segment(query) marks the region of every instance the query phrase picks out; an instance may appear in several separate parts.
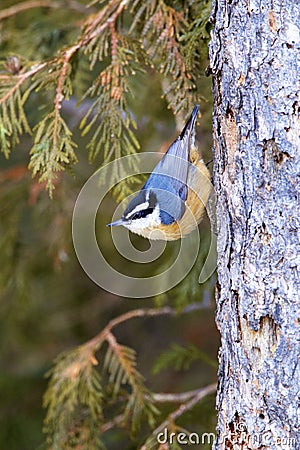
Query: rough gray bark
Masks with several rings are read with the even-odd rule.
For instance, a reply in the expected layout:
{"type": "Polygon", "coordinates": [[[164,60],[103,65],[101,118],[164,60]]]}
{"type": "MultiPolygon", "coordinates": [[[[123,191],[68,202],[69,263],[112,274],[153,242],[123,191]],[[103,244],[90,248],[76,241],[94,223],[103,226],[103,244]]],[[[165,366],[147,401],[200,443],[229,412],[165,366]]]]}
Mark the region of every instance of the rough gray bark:
{"type": "Polygon", "coordinates": [[[213,118],[214,148],[214,181],[217,199],[218,235],[218,261],[217,322],[221,335],[219,382],[217,405],[219,413],[215,449],[300,449],[299,397],[300,387],[300,334],[299,227],[300,79],[300,0],[214,0],[212,14],[214,25],[210,47],[210,54],[215,108],[213,118]]]}

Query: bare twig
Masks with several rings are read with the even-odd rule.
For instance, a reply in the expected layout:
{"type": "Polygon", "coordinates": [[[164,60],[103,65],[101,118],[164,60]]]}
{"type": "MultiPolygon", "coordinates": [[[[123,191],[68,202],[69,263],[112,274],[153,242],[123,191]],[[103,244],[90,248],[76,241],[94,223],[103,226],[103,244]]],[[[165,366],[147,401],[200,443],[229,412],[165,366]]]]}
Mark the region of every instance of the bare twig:
{"type": "MultiPolygon", "coordinates": [[[[162,315],[167,315],[176,316],[178,313],[176,309],[167,306],[160,308],[138,309],[132,310],[115,318],[111,320],[105,328],[98,334],[93,338],[84,344],[84,346],[93,347],[95,351],[100,347],[102,343],[106,338],[113,328],[122,323],[128,320],[139,317],[152,317],[162,315]]],[[[197,309],[202,309],[201,304],[194,304],[192,309],[190,305],[181,311],[181,313],[188,313],[197,309]]]]}
{"type": "MultiPolygon", "coordinates": [[[[182,405],[176,410],[170,414],[169,419],[163,422],[159,427],[154,430],[152,434],[155,435],[159,433],[169,422],[176,419],[190,409],[203,398],[208,395],[216,391],[217,384],[213,384],[202,388],[194,390],[181,393],[152,393],[151,397],[153,401],[158,403],[163,402],[172,402],[176,403],[185,401],[191,399],[190,401],[182,405]]],[[[101,432],[103,433],[115,427],[122,424],[123,419],[123,415],[121,414],[109,421],[105,423],[101,426],[101,432]]],[[[141,450],[143,450],[143,446],[141,450]]]]}
{"type": "Polygon", "coordinates": [[[103,433],[121,424],[123,420],[123,414],[119,414],[111,420],[105,423],[101,426],[101,432],[103,433]]]}
{"type": "Polygon", "coordinates": [[[26,1],[12,6],[1,11],[0,12],[0,20],[2,20],[12,16],[29,9],[38,8],[42,7],[45,8],[58,8],[59,4],[50,0],[33,0],[31,1],[26,1]]]}
{"type": "Polygon", "coordinates": [[[29,1],[25,1],[12,6],[7,8],[0,11],[0,21],[10,17],[27,10],[37,8],[51,8],[56,9],[64,7],[77,11],[80,13],[88,13],[95,12],[95,10],[78,2],[74,0],[63,2],[58,2],[50,0],[31,0],[29,1]]]}
{"type": "MultiPolygon", "coordinates": [[[[155,438],[161,431],[169,426],[169,424],[173,422],[185,413],[190,410],[202,399],[208,395],[215,392],[217,388],[217,384],[215,383],[202,388],[195,391],[195,395],[188,401],[182,404],[174,411],[169,415],[167,419],[160,424],[152,433],[155,438]]],[[[140,450],[146,450],[146,446],[144,444],[140,450]]]]}
{"type": "Polygon", "coordinates": [[[199,393],[199,389],[189,391],[180,393],[151,393],[151,397],[154,402],[159,403],[176,403],[185,402],[199,393]]]}

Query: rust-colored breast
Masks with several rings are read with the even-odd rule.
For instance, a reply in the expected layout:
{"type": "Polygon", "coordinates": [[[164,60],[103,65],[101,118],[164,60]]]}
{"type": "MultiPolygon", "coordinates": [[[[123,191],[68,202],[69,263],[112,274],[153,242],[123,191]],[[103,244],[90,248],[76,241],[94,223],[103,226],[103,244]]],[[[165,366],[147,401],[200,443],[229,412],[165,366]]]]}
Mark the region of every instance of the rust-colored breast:
{"type": "Polygon", "coordinates": [[[204,210],[211,192],[212,186],[210,179],[210,174],[203,160],[201,159],[197,150],[193,150],[191,153],[190,161],[192,165],[189,170],[188,177],[188,193],[186,203],[186,209],[184,214],[180,220],[170,225],[161,225],[156,228],[146,229],[142,230],[141,235],[147,238],[155,240],[176,240],[185,236],[195,229],[200,222],[203,216],[204,210]]]}

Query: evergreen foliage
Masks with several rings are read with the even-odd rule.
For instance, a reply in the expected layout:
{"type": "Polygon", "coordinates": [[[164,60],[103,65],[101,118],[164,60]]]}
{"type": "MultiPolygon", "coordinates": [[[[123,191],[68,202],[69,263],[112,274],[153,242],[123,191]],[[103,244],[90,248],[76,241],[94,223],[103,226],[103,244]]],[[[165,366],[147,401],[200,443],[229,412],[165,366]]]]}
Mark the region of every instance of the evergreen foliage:
{"type": "Polygon", "coordinates": [[[45,421],[45,430],[49,436],[48,441],[52,449],[75,448],[84,443],[85,448],[98,449],[103,448],[100,437],[99,423],[102,417],[102,407],[101,403],[102,397],[101,381],[99,373],[94,367],[97,362],[91,351],[87,348],[80,348],[65,354],[60,355],[55,366],[48,374],[51,378],[47,391],[44,397],[44,404],[47,409],[47,415],[45,421]]]}
{"type": "MultiPolygon", "coordinates": [[[[79,105],[89,105],[79,123],[80,132],[90,141],[87,145],[89,160],[102,164],[124,155],[135,154],[142,146],[138,137],[136,119],[132,111],[133,99],[142,95],[141,90],[146,77],[154,74],[159,79],[167,104],[181,120],[202,97],[197,87],[200,67],[204,66],[208,36],[209,1],[125,0],[94,1],[87,6],[84,1],[40,1],[40,7],[49,10],[49,14],[41,12],[41,20],[27,28],[22,26],[21,14],[30,14],[33,2],[25,1],[0,9],[0,20],[7,29],[1,36],[0,87],[0,148],[5,158],[15,158],[12,152],[24,134],[30,143],[29,168],[41,184],[30,183],[23,166],[1,174],[1,203],[5,206],[2,212],[8,233],[1,232],[0,243],[6,261],[0,279],[4,299],[21,298],[28,303],[39,296],[43,296],[43,312],[48,315],[52,301],[57,293],[52,284],[41,280],[51,264],[56,283],[65,258],[70,254],[66,233],[69,225],[64,217],[70,213],[70,205],[63,199],[69,210],[61,207],[63,190],[56,189],[60,202],[52,207],[36,205],[37,197],[42,189],[46,188],[51,196],[55,187],[64,182],[59,173],[75,164],[79,158],[76,135],[64,112],[68,100],[75,98],[79,105]],[[48,256],[50,262],[41,264],[36,255],[24,250],[23,226],[22,219],[28,212],[28,203],[35,206],[35,221],[28,220],[33,236],[29,244],[33,246],[39,238],[39,231],[31,225],[37,222],[47,230],[45,241],[37,253],[48,256]],[[18,188],[12,188],[12,181],[21,176],[18,188]],[[14,34],[13,20],[17,21],[18,35],[14,34]],[[19,204],[17,209],[8,208],[12,203],[19,204]],[[56,227],[47,229],[48,223],[56,223],[56,227]],[[55,13],[58,8],[61,12],[58,19],[55,13]]],[[[168,398],[163,402],[149,389],[137,364],[136,352],[130,347],[120,344],[112,330],[117,324],[136,316],[131,310],[126,317],[109,324],[97,336],[81,346],[60,355],[48,373],[49,383],[44,399],[46,411],[45,428],[48,450],[69,449],[103,450],[107,444],[105,432],[112,429],[123,429],[137,448],[156,448],[155,434],[164,426],[177,433],[182,429],[177,423],[182,405],[182,415],[202,399],[200,389],[184,399],[174,394],[173,401],[181,406],[171,412],[168,398]]],[[[196,346],[181,347],[174,346],[156,360],[155,373],[167,367],[188,368],[193,361],[207,358],[196,346]]],[[[140,311],[136,317],[166,314],[173,316],[184,309],[200,291],[194,292],[199,272],[197,266],[192,274],[193,280],[184,281],[175,300],[175,310],[168,307],[140,311]]],[[[117,185],[114,192],[119,200],[131,192],[132,178],[117,185]]],[[[66,289],[78,289],[71,268],[64,274],[66,289]]],[[[28,326],[22,322],[22,309],[18,303],[14,329],[28,326]]],[[[122,173],[112,174],[116,183],[122,177],[122,173]]],[[[156,303],[161,305],[167,302],[164,294],[156,303]]],[[[40,333],[44,325],[40,323],[35,333],[40,333]]]]}
{"type": "MultiPolygon", "coordinates": [[[[145,450],[156,448],[155,441],[157,433],[165,426],[170,432],[180,433],[181,427],[174,421],[194,406],[201,398],[215,390],[215,385],[193,391],[182,396],[171,395],[171,401],[181,403],[180,408],[172,413],[155,429],[161,412],[157,407],[156,402],[170,402],[170,397],[152,393],[145,387],[143,377],[137,368],[136,353],[132,348],[119,344],[112,330],[121,323],[135,317],[152,316],[163,314],[174,314],[176,310],[167,307],[160,309],[143,309],[131,311],[113,320],[94,338],[74,350],[61,354],[48,374],[50,381],[44,397],[44,406],[48,408],[45,423],[45,430],[48,435],[49,450],[79,448],[81,444],[87,450],[96,450],[106,448],[102,437],[104,432],[115,426],[121,427],[128,431],[132,439],[145,442],[141,448],[145,450]],[[139,433],[142,426],[144,435],[147,427],[146,439],[139,433]],[[96,370],[96,366],[102,367],[102,375],[96,370]],[[106,350],[102,350],[105,342],[107,345],[106,350]]],[[[212,361],[194,345],[186,349],[175,345],[170,352],[163,354],[159,357],[155,366],[155,372],[172,365],[177,369],[182,367],[187,368],[192,360],[201,359],[212,365],[212,361]]]]}
{"type": "Polygon", "coordinates": [[[162,353],[157,360],[153,368],[153,373],[156,374],[165,369],[169,368],[173,368],[176,370],[185,370],[189,369],[192,362],[199,360],[216,367],[216,363],[208,357],[206,353],[205,353],[195,346],[191,345],[187,347],[183,347],[177,344],[173,344],[170,349],[162,353]]]}
{"type": "MultiPolygon", "coordinates": [[[[74,80],[81,78],[79,59],[88,57],[91,76],[89,83],[80,101],[88,98],[92,104],[80,124],[84,134],[89,133],[90,141],[88,146],[90,159],[94,159],[101,151],[102,162],[137,152],[140,146],[135,134],[136,122],[130,110],[130,98],[139,94],[134,88],[134,79],[138,73],[151,69],[161,74],[164,85],[164,93],[169,105],[176,114],[188,113],[199,98],[196,87],[199,63],[203,58],[203,52],[196,51],[196,48],[206,48],[209,2],[205,0],[190,2],[154,0],[143,1],[131,0],[92,1],[93,13],[87,14],[78,30],[78,20],[68,23],[68,33],[62,31],[55,39],[67,40],[67,44],[62,48],[49,44],[47,58],[37,47],[37,59],[32,62],[32,52],[24,51],[22,58],[17,55],[2,59],[0,77],[0,111],[1,123],[0,130],[1,150],[7,158],[23,132],[33,133],[34,140],[30,153],[31,157],[29,167],[41,182],[45,180],[48,191],[52,195],[58,172],[77,161],[72,133],[62,117],[61,109],[64,101],[68,100],[74,89],[74,80]],[[49,111],[30,128],[26,110],[26,103],[36,93],[47,91],[44,105],[49,111]]],[[[53,42],[55,35],[47,30],[44,40],[53,42]]],[[[9,9],[2,11],[2,19],[9,18],[13,11],[9,9]]],[[[16,5],[15,12],[22,11],[22,4],[16,5]]],[[[76,7],[81,11],[84,7],[79,3],[76,7]]],[[[50,2],[49,8],[59,6],[50,2]]],[[[72,4],[66,3],[66,9],[72,4]]]]}

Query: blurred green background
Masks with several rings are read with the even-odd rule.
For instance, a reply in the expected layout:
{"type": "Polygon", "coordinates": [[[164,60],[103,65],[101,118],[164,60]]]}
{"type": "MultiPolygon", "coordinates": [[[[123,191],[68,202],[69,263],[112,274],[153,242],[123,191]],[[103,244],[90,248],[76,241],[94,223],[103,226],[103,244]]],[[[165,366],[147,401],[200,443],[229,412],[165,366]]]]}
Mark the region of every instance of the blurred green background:
{"type": "MultiPolygon", "coordinates": [[[[72,211],[79,191],[90,175],[101,166],[101,156],[89,164],[86,148],[89,136],[82,138],[78,126],[82,113],[80,108],[76,110],[76,102],[94,75],[80,69],[76,74],[74,96],[63,107],[63,115],[74,134],[74,139],[78,145],[77,154],[79,161],[72,170],[60,174],[52,201],[42,185],[32,178],[27,168],[32,137],[25,135],[8,160],[1,156],[0,182],[0,206],[1,210],[0,237],[1,340],[0,409],[0,449],[29,450],[40,448],[45,438],[42,432],[45,413],[42,406],[44,393],[47,386],[45,375],[60,352],[76,347],[94,336],[113,318],[129,310],[166,304],[179,308],[193,302],[201,302],[202,308],[190,314],[131,320],[123,324],[115,330],[119,342],[135,349],[138,354],[138,367],[145,377],[146,387],[155,392],[179,392],[198,388],[216,381],[216,369],[204,361],[197,361],[187,370],[176,371],[170,368],[153,375],[153,367],[157,357],[173,343],[196,346],[216,362],[219,340],[214,321],[214,276],[202,287],[195,282],[198,267],[175,289],[156,299],[134,300],[120,298],[102,290],[89,279],[79,264],[72,245],[71,228],[72,211]]],[[[67,44],[77,34],[68,22],[70,11],[66,8],[34,8],[0,21],[0,56],[2,60],[15,53],[34,59],[49,57],[61,46],[67,44]]],[[[175,121],[162,96],[161,78],[149,68],[149,72],[136,78],[135,96],[130,105],[138,125],[137,135],[143,151],[158,151],[166,148],[176,136],[175,121]]],[[[201,106],[202,119],[197,129],[198,142],[205,161],[211,160],[211,105],[210,80],[204,76],[204,66],[199,72],[198,89],[203,99],[201,106]]],[[[193,411],[182,418],[182,423],[187,424],[189,430],[200,432],[213,432],[215,424],[214,395],[204,399],[193,411]]],[[[43,106],[47,100],[47,92],[33,94],[26,109],[31,123],[35,123],[43,112],[43,106]]],[[[133,448],[124,432],[108,432],[109,448],[133,448]]],[[[116,203],[111,195],[107,200],[107,214],[101,211],[98,233],[109,222],[116,203]]],[[[111,265],[118,265],[118,256],[113,250],[112,240],[106,240],[106,254],[111,255],[111,265]]],[[[200,228],[203,243],[209,238],[210,222],[205,219],[200,228]]],[[[72,11],[74,21],[82,20],[79,1],[78,8],[72,11]]],[[[14,1],[2,0],[0,10],[15,5],[14,1]]],[[[133,242],[142,249],[144,243],[143,238],[134,237],[133,242]]],[[[139,267],[135,264],[135,276],[139,275],[139,267]]],[[[168,264],[169,252],[163,263],[168,264]]]]}

